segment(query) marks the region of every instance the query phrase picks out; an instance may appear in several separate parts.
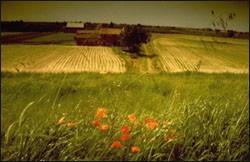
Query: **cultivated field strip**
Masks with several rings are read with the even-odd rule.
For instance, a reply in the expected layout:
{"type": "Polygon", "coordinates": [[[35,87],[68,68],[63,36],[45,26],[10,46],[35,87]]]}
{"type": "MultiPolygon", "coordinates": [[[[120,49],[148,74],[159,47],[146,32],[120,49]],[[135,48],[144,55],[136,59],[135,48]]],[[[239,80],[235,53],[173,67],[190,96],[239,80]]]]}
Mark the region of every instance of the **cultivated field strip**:
{"type": "Polygon", "coordinates": [[[2,61],[2,71],[25,72],[49,72],[53,73],[64,72],[83,72],[116,73],[121,73],[126,71],[125,65],[125,61],[113,52],[112,48],[97,46],[99,47],[79,46],[47,46],[41,45],[33,46],[31,45],[27,46],[23,49],[19,45],[19,50],[24,50],[28,51],[19,56],[18,53],[11,53],[11,52],[15,45],[12,45],[2,51],[2,55],[8,52],[8,57],[18,57],[22,59],[16,59],[16,63],[9,67],[8,62],[2,61]],[[21,67],[17,66],[21,61],[30,63],[25,66],[21,67]],[[41,57],[34,57],[39,56],[41,57]]]}
{"type": "MultiPolygon", "coordinates": [[[[160,66],[162,71],[167,72],[196,71],[210,73],[221,73],[225,72],[240,73],[246,73],[250,71],[246,66],[241,64],[241,62],[233,61],[233,58],[241,57],[240,53],[244,52],[243,53],[242,57],[246,57],[247,53],[244,50],[239,52],[238,57],[235,53],[238,51],[229,52],[228,48],[237,49],[238,45],[233,44],[229,46],[225,45],[220,45],[220,46],[215,43],[215,49],[210,49],[213,47],[208,47],[201,43],[196,43],[192,44],[192,42],[188,47],[188,43],[184,42],[184,43],[179,40],[172,39],[167,37],[163,37],[165,38],[160,38],[153,40],[153,45],[155,52],[159,55],[158,63],[160,66]]],[[[248,45],[244,45],[243,48],[247,48],[248,45]]]]}
{"type": "Polygon", "coordinates": [[[144,46],[145,52],[149,56],[153,54],[158,57],[139,57],[135,59],[127,57],[122,58],[119,54],[114,52],[112,48],[100,46],[82,46],[50,45],[25,45],[21,44],[9,45],[2,45],[1,50],[1,67],[2,71],[22,72],[49,72],[53,73],[64,72],[80,72],[121,73],[126,71],[125,58],[130,71],[136,70],[140,73],[169,72],[198,71],[198,72],[215,73],[231,72],[234,73],[249,73],[249,44],[247,40],[224,38],[217,38],[177,34],[163,34],[153,37],[152,41],[144,46]]]}

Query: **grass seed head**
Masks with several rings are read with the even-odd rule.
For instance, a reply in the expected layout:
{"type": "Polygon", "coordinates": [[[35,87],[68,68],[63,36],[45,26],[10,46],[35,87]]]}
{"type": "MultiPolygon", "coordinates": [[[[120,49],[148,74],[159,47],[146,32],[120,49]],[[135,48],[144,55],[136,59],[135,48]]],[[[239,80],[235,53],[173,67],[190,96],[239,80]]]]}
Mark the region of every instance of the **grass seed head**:
{"type": "Polygon", "coordinates": [[[57,124],[60,125],[65,124],[65,117],[62,117],[58,120],[57,124]]]}
{"type": "Polygon", "coordinates": [[[71,122],[67,123],[67,126],[70,128],[76,128],[77,127],[77,123],[75,122],[71,122]]]}

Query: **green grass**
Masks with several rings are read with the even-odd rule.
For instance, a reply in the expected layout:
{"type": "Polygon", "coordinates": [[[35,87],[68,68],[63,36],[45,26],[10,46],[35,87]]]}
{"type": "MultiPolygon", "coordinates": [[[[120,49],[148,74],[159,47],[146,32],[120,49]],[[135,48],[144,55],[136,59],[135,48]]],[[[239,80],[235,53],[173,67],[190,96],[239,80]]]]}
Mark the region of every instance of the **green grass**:
{"type": "Polygon", "coordinates": [[[159,66],[160,65],[156,63],[157,57],[154,52],[152,49],[151,44],[146,44],[148,45],[143,44],[143,45],[142,49],[141,49],[144,56],[137,56],[134,54],[129,53],[122,50],[121,48],[117,47],[113,47],[113,51],[122,58],[126,62],[126,66],[127,72],[132,73],[146,73],[144,72],[154,73],[161,72],[161,70],[159,66]],[[148,60],[152,62],[153,63],[151,72],[150,70],[149,72],[148,65],[148,60]],[[150,56],[156,56],[155,57],[151,57],[150,59],[150,56]]]}
{"type": "Polygon", "coordinates": [[[248,74],[215,74],[193,73],[161,74],[134,74],[130,73],[120,74],[98,74],[94,73],[72,74],[54,74],[2,73],[1,92],[1,160],[239,160],[249,160],[249,91],[248,74]],[[102,121],[110,125],[109,131],[101,132],[91,124],[98,107],[105,107],[109,110],[108,118],[102,121]],[[112,142],[120,138],[120,127],[125,124],[132,126],[131,139],[123,144],[122,149],[110,149],[112,142]],[[145,128],[144,119],[148,116],[154,117],[160,124],[158,128],[152,131],[145,128]],[[71,128],[60,126],[55,123],[62,117],[65,112],[65,120],[78,122],[77,128],[71,128]],[[132,125],[127,120],[127,115],[134,112],[136,113],[139,125],[132,125]],[[164,139],[172,130],[176,130],[176,137],[174,141],[168,142],[164,139]],[[136,145],[142,150],[136,154],[130,152],[130,146],[136,145]],[[172,121],[172,125],[166,126],[162,125],[165,120],[172,121]]]}
{"type": "Polygon", "coordinates": [[[1,32],[1,36],[11,36],[23,34],[25,32],[1,32]]]}
{"type": "Polygon", "coordinates": [[[28,42],[38,43],[49,42],[55,44],[72,45],[76,45],[76,43],[74,39],[74,37],[75,33],[70,33],[59,32],[55,33],[52,33],[48,35],[35,38],[29,39],[28,42]]]}

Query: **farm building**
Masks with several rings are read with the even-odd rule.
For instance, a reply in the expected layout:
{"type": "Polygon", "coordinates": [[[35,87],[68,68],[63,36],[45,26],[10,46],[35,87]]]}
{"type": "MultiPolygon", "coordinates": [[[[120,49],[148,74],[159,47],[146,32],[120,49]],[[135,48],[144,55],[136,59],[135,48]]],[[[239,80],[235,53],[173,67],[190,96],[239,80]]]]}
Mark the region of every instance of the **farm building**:
{"type": "Polygon", "coordinates": [[[78,30],[83,30],[84,28],[84,23],[80,22],[67,22],[65,30],[65,32],[74,33],[78,30]]]}
{"type": "Polygon", "coordinates": [[[113,46],[119,46],[121,45],[120,40],[120,35],[123,29],[119,28],[100,28],[96,30],[79,30],[76,32],[75,39],[78,45],[96,45],[113,46]]]}

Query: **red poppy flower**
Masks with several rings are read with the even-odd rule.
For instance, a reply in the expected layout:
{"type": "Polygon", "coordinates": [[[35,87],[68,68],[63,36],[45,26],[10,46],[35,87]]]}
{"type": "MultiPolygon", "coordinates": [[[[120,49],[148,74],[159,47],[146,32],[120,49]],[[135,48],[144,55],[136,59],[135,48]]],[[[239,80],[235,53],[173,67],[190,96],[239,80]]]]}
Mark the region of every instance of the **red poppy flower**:
{"type": "Polygon", "coordinates": [[[130,138],[129,135],[130,134],[124,134],[121,136],[121,140],[124,141],[128,140],[130,138]]]}
{"type": "Polygon", "coordinates": [[[105,131],[107,131],[109,128],[109,126],[105,124],[104,124],[100,126],[100,130],[105,131]]]}
{"type": "Polygon", "coordinates": [[[95,121],[92,121],[92,124],[97,127],[99,127],[101,124],[101,122],[97,120],[93,120],[95,121]]]}
{"type": "Polygon", "coordinates": [[[135,113],[131,113],[133,114],[128,115],[128,120],[132,123],[136,120],[136,116],[135,113]]]}
{"type": "Polygon", "coordinates": [[[131,149],[132,154],[133,153],[137,153],[140,152],[140,148],[137,146],[132,146],[131,149]]]}
{"type": "Polygon", "coordinates": [[[121,128],[121,132],[124,134],[126,134],[130,133],[130,129],[129,126],[126,125],[121,128]]]}
{"type": "Polygon", "coordinates": [[[111,148],[116,148],[117,149],[121,148],[121,144],[120,141],[114,141],[111,146],[111,148]]]}
{"type": "Polygon", "coordinates": [[[101,118],[106,118],[107,116],[107,111],[109,111],[105,108],[98,108],[96,113],[96,117],[101,118]]]}

